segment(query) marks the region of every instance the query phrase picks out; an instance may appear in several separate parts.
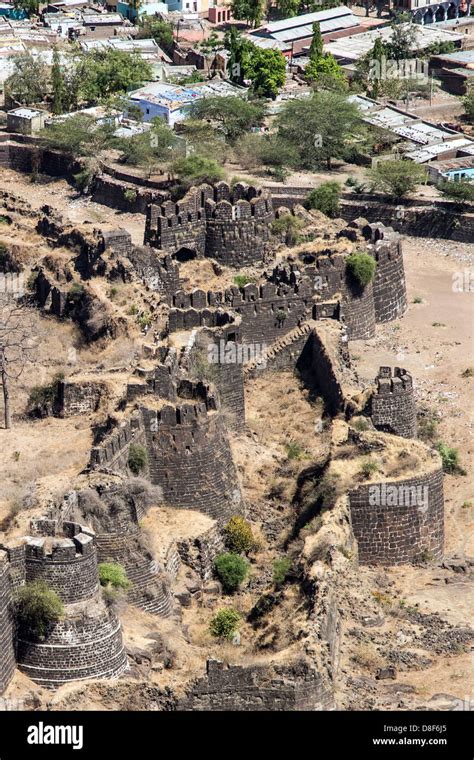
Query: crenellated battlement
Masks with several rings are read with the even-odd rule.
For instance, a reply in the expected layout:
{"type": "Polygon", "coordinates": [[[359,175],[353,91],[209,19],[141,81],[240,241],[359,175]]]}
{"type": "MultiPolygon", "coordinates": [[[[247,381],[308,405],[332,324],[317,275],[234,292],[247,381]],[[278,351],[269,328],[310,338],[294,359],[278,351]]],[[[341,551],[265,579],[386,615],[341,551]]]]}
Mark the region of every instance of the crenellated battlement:
{"type": "Polygon", "coordinates": [[[232,189],[226,182],[218,182],[213,187],[207,185],[191,188],[184,198],[177,202],[167,201],[159,206],[151,205],[147,211],[144,242],[155,248],[168,251],[179,260],[182,255],[193,256],[214,258],[230,266],[248,265],[262,261],[266,244],[270,238],[270,225],[274,218],[274,212],[270,194],[261,188],[238,183],[232,189]]]}
{"type": "Polygon", "coordinates": [[[413,379],[408,371],[399,367],[395,367],[392,374],[391,367],[381,366],[375,380],[376,384],[376,391],[372,397],[372,420],[375,427],[380,430],[409,438],[416,438],[416,408],[414,396],[413,379]]]}

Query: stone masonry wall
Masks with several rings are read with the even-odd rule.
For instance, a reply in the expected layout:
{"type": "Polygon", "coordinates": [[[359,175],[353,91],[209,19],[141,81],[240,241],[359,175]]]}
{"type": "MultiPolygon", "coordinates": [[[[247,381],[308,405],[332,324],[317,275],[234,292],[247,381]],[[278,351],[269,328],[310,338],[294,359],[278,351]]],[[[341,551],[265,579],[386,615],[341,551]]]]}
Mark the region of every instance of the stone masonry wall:
{"type": "Polygon", "coordinates": [[[376,379],[377,389],[372,398],[372,422],[377,429],[407,438],[416,438],[416,406],[414,397],[412,376],[405,370],[398,367],[394,368],[393,377],[391,367],[380,367],[378,375],[376,379]]]}
{"type": "Polygon", "coordinates": [[[443,473],[441,467],[433,472],[404,480],[390,481],[385,484],[386,488],[395,486],[394,499],[399,503],[390,507],[390,491],[385,491],[385,497],[382,483],[373,483],[360,485],[349,493],[351,517],[354,534],[358,543],[359,561],[363,564],[382,564],[389,565],[406,564],[418,561],[426,555],[436,560],[442,559],[444,546],[444,516],[443,473]],[[417,497],[427,497],[425,502],[417,497]]]}
{"type": "Polygon", "coordinates": [[[8,554],[4,551],[0,549],[0,695],[4,692],[13,675],[15,668],[14,631],[11,608],[12,594],[12,587],[9,572],[8,554]]]}
{"type": "Polygon", "coordinates": [[[51,551],[48,545],[48,538],[55,535],[49,531],[45,537],[44,533],[49,528],[54,530],[58,524],[54,521],[43,520],[37,523],[36,530],[40,530],[43,535],[28,537],[24,546],[26,578],[27,582],[42,580],[56,592],[64,604],[71,604],[91,598],[98,591],[99,585],[96,550],[94,533],[89,529],[74,523],[65,522],[60,528],[71,537],[67,538],[54,538],[51,551]]]}
{"type": "Polygon", "coordinates": [[[222,662],[208,659],[206,676],[196,682],[178,706],[179,710],[207,711],[289,711],[330,709],[334,705],[332,690],[315,667],[305,660],[283,665],[259,666],[226,665],[222,662]]]}
{"type": "Polygon", "coordinates": [[[162,488],[165,501],[172,506],[199,510],[219,521],[226,521],[241,510],[242,498],[237,474],[220,410],[209,407],[206,400],[191,399],[189,403],[181,400],[176,406],[165,405],[158,411],[143,407],[141,409],[145,425],[150,463],[150,480],[162,488]]]}
{"type": "Polygon", "coordinates": [[[68,618],[54,625],[43,642],[33,641],[20,631],[18,638],[18,666],[20,670],[37,683],[48,688],[55,688],[66,682],[94,678],[111,678],[120,676],[127,668],[127,660],[122,639],[121,625],[114,613],[104,606],[99,610],[100,614],[89,617],[85,614],[77,618],[68,618]]]}
{"type": "Polygon", "coordinates": [[[262,261],[266,245],[270,238],[270,225],[274,218],[270,193],[239,182],[232,190],[226,182],[219,182],[213,187],[208,185],[192,188],[182,200],[176,203],[167,201],[159,206],[151,205],[147,210],[145,243],[177,255],[181,249],[187,249],[197,256],[207,256],[233,267],[247,266],[262,261]]]}

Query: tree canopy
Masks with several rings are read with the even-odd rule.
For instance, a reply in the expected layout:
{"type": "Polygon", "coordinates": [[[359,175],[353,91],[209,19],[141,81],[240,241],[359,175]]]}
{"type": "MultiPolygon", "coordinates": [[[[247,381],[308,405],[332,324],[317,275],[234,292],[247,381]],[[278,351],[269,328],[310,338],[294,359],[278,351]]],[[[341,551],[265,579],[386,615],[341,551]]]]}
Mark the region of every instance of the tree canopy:
{"type": "Polygon", "coordinates": [[[331,169],[333,159],[344,158],[349,146],[356,144],[364,133],[365,129],[357,106],[341,93],[330,91],[315,92],[310,98],[287,101],[276,120],[279,137],[291,145],[297,154],[297,168],[314,170],[323,162],[331,169]]]}
{"type": "Polygon", "coordinates": [[[374,168],[369,170],[368,174],[372,181],[374,186],[396,198],[400,198],[415,190],[416,186],[426,180],[426,172],[425,168],[409,160],[393,159],[395,160],[379,160],[374,168]]]}
{"type": "Polygon", "coordinates": [[[214,123],[229,143],[233,143],[242,135],[252,128],[261,125],[266,110],[263,104],[253,101],[248,101],[242,98],[233,96],[219,97],[211,97],[203,98],[193,103],[190,113],[192,119],[206,120],[214,123]]]}

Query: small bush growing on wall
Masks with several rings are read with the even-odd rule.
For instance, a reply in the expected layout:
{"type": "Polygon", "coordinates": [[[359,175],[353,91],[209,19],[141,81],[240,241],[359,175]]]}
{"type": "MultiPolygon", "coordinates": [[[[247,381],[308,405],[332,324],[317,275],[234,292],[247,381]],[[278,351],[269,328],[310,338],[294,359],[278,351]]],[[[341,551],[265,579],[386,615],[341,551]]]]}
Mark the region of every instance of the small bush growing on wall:
{"type": "Polygon", "coordinates": [[[129,450],[128,461],[128,465],[133,474],[138,475],[142,469],[143,470],[146,465],[148,460],[147,453],[143,446],[135,444],[131,444],[129,450]]]}
{"type": "Polygon", "coordinates": [[[61,601],[56,593],[43,581],[34,581],[18,589],[14,604],[18,620],[32,635],[39,638],[43,638],[46,634],[50,626],[57,622],[63,617],[64,609],[61,601]]]}
{"type": "Polygon", "coordinates": [[[99,565],[99,579],[102,586],[111,586],[117,589],[128,589],[131,585],[125,569],[121,564],[112,562],[105,562],[100,564],[99,565]]]}
{"type": "Polygon", "coordinates": [[[350,274],[361,287],[365,287],[370,283],[374,276],[376,267],[376,263],[373,257],[366,253],[356,253],[349,256],[346,261],[348,270],[350,274]]]}
{"type": "Polygon", "coordinates": [[[224,639],[231,639],[238,629],[241,617],[237,610],[231,607],[220,609],[213,617],[210,622],[210,631],[213,636],[224,639]]]}

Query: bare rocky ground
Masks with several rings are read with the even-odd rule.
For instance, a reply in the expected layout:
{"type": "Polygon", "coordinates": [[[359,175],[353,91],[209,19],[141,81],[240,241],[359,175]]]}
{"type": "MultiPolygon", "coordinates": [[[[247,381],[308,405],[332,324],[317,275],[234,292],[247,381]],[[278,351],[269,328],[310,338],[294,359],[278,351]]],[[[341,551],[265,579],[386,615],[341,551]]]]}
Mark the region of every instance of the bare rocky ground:
{"type": "MultiPolygon", "coordinates": [[[[339,553],[337,583],[343,631],[336,704],[343,709],[452,709],[473,694],[472,632],[467,629],[473,614],[472,573],[473,542],[472,445],[472,377],[461,377],[464,371],[474,366],[472,292],[452,292],[453,274],[473,268],[474,245],[406,237],[404,243],[409,309],[402,321],[378,326],[375,339],[350,343],[354,366],[363,382],[372,383],[380,365],[399,365],[413,372],[418,402],[426,417],[438,420],[435,437],[459,448],[467,476],[445,477],[447,558],[442,567],[357,568],[351,553],[339,553]]],[[[78,709],[167,709],[166,688],[178,694],[191,677],[202,674],[207,656],[247,663],[268,658],[272,661],[286,658],[305,627],[305,601],[297,582],[289,582],[264,631],[243,625],[241,647],[217,645],[208,632],[209,619],[222,603],[217,582],[211,581],[200,599],[165,621],[128,607],[122,610],[125,637],[132,664],[131,675],[115,684],[101,682],[63,686],[52,696],[17,673],[7,695],[25,700],[25,708],[78,709]]],[[[308,465],[325,457],[329,445],[328,430],[314,428],[323,411],[292,373],[281,373],[258,376],[246,387],[247,430],[231,442],[254,530],[262,545],[253,558],[250,577],[233,601],[238,609],[247,613],[258,597],[272,587],[271,568],[295,519],[293,500],[296,475],[308,465]]],[[[28,365],[14,393],[15,426],[0,447],[0,465],[3,475],[0,516],[3,520],[14,501],[31,492],[31,507],[10,530],[21,534],[37,503],[68,488],[75,475],[85,466],[92,439],[91,428],[105,412],[80,418],[29,420],[22,415],[31,386],[50,380],[56,370],[66,365],[67,372],[88,372],[100,365],[105,373],[118,366],[123,369],[109,385],[109,407],[115,410],[126,377],[136,359],[136,343],[141,334],[132,328],[115,340],[91,348],[81,344],[74,326],[35,314],[35,328],[40,338],[35,360],[28,365]],[[75,352],[68,366],[71,346],[75,352]]],[[[126,226],[140,244],[144,217],[120,214],[79,197],[63,181],[53,181],[39,188],[13,172],[5,172],[4,187],[26,198],[37,209],[46,202],[66,213],[72,221],[126,226]]],[[[182,269],[189,286],[225,287],[232,282],[232,272],[215,270],[207,261],[182,269]]],[[[34,235],[25,240],[25,231],[9,228],[17,243],[30,244],[29,260],[48,252],[34,235]]],[[[157,541],[159,528],[151,514],[146,528],[157,541]]],[[[122,293],[114,307],[125,313],[129,293],[122,293]]],[[[179,581],[184,587],[192,581],[182,569],[179,581]]],[[[297,557],[302,547],[298,541],[293,547],[297,557]]]]}

